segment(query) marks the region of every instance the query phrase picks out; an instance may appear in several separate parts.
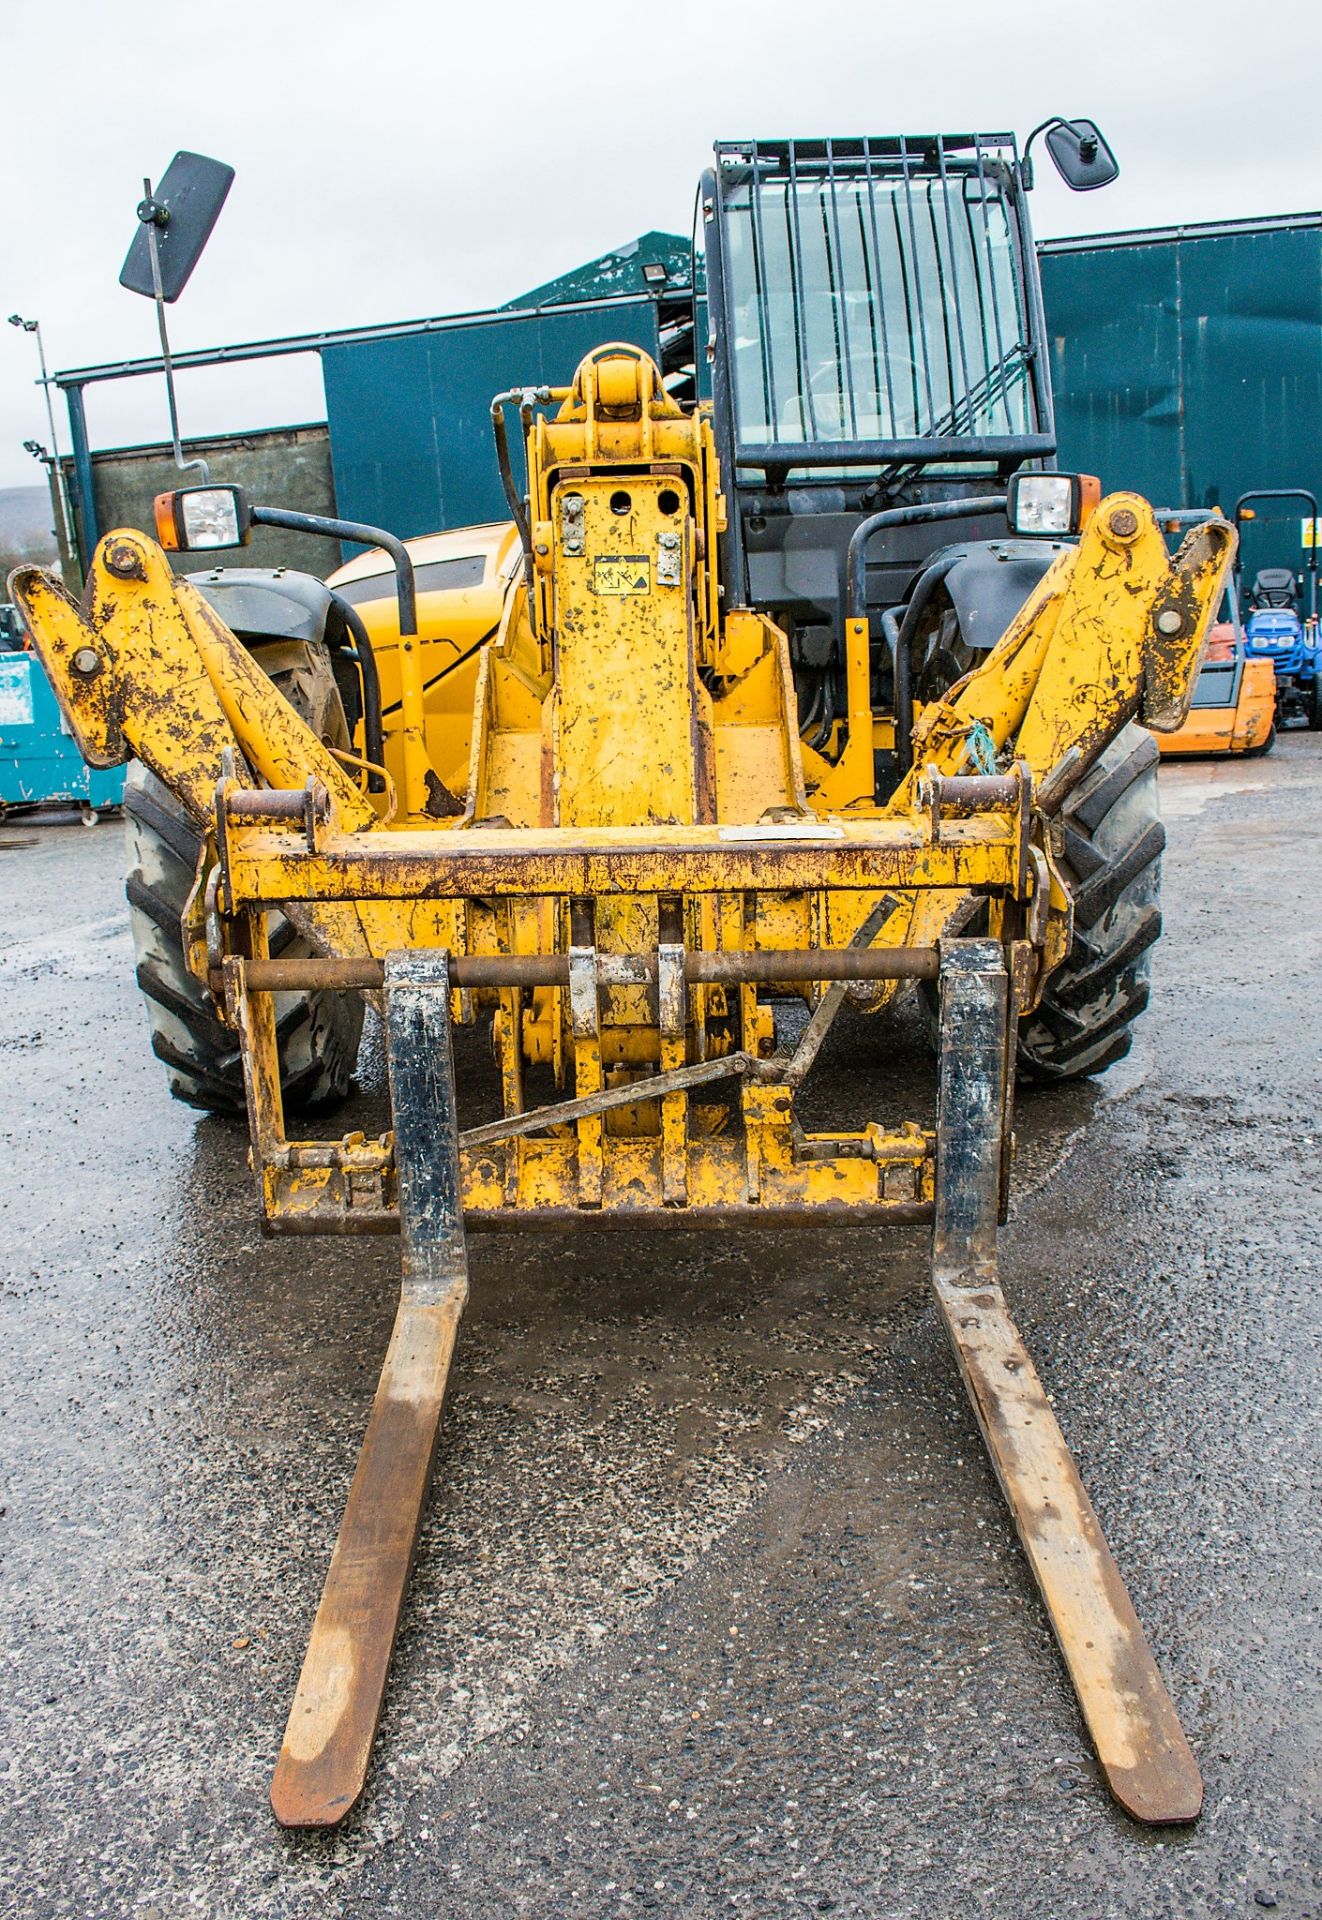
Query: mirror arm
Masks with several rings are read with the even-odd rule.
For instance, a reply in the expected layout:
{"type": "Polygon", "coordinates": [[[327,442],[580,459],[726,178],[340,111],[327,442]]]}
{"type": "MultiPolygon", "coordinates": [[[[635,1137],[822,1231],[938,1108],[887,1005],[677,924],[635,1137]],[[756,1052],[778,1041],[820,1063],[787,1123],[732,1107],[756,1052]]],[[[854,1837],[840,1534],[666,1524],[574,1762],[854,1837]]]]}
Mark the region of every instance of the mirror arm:
{"type": "Polygon", "coordinates": [[[204,485],[210,481],[209,466],[201,457],[185,460],[182,453],[172,361],[166,324],[164,294],[159,251],[159,232],[169,221],[168,209],[154,198],[150,178],[144,180],[144,198],[138,208],[138,217],[147,230],[156,311],[166,385],[174,463],[178,471],[198,470],[204,485]]]}
{"type": "Polygon", "coordinates": [[[1038,124],[1027,136],[1019,163],[1020,184],[1023,191],[1031,191],[1034,183],[1034,173],[1031,151],[1032,144],[1039,136],[1058,125],[1063,124],[1062,116],[1054,115],[1038,124]]]}

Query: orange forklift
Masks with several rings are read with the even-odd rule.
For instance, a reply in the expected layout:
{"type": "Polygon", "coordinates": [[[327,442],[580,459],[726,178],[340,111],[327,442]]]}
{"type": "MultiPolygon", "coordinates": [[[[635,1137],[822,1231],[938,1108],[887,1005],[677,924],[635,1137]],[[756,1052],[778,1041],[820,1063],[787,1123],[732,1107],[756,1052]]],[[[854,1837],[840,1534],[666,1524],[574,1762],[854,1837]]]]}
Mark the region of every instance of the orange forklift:
{"type": "MultiPolygon", "coordinates": [[[[1271,659],[1252,656],[1247,649],[1235,575],[1228,576],[1220,619],[1209,628],[1203,661],[1194,686],[1187,718],[1179,730],[1156,737],[1161,757],[1241,754],[1247,757],[1267,755],[1275,745],[1276,679],[1271,659]]],[[[1166,534],[1181,533],[1211,516],[1208,510],[1174,510],[1156,515],[1166,534]]]]}

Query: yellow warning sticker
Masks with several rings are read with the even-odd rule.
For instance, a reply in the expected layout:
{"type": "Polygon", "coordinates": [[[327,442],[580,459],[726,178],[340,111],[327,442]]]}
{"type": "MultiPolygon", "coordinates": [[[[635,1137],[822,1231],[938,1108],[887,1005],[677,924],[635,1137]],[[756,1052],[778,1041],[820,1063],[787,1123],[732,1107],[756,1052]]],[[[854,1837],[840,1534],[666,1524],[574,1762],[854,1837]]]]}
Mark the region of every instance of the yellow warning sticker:
{"type": "Polygon", "coordinates": [[[598,595],[623,596],[649,593],[651,589],[651,560],[647,555],[596,558],[594,565],[594,590],[598,595]]]}

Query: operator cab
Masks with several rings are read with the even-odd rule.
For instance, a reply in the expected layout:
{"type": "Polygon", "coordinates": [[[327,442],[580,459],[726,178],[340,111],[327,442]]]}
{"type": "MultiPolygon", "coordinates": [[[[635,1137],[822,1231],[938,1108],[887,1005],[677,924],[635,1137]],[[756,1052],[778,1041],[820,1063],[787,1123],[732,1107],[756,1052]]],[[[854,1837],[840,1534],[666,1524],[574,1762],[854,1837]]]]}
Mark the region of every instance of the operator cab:
{"type": "MultiPolygon", "coordinates": [[[[1035,538],[1018,538],[1006,512],[1011,480],[1021,472],[1054,468],[1056,445],[1037,264],[1024,199],[1030,175],[1010,133],[719,142],[703,190],[714,426],[730,514],[721,557],[727,603],[767,610],[788,632],[804,738],[830,758],[845,702],[844,632],[847,611],[868,615],[873,712],[896,712],[895,753],[878,757],[878,794],[904,770],[907,685],[939,693],[998,637],[1057,552],[1079,519],[1029,521],[1035,538]],[[896,627],[939,552],[951,560],[905,640],[916,652],[897,675],[896,627]],[[871,514],[895,508],[915,509],[854,561],[863,605],[850,602],[850,542],[871,514]],[[948,532],[932,522],[954,516],[948,532]]],[[[1048,148],[1072,186],[1103,185],[1116,166],[1091,122],[1049,122],[1048,148]],[[1088,148],[1076,179],[1056,149],[1088,148]]]]}
{"type": "MultiPolygon", "coordinates": [[[[1024,460],[1054,453],[1049,397],[1040,381],[1039,324],[1022,261],[1025,239],[1013,190],[1014,150],[1010,135],[720,143],[706,190],[708,283],[713,322],[713,398],[718,443],[738,501],[725,574],[753,604],[839,628],[845,544],[858,515],[894,500],[979,488],[991,495],[1024,460]]],[[[895,556],[896,587],[902,579],[930,538],[895,556]]],[[[992,509],[985,533],[1009,533],[1003,513],[992,509]]]]}

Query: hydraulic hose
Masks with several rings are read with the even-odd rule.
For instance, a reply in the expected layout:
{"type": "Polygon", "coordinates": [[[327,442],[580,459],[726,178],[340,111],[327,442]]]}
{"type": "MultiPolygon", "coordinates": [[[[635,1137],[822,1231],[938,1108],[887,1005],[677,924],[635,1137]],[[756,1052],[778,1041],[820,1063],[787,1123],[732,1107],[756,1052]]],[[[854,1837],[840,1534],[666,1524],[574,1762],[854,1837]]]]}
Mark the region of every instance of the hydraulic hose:
{"type": "Polygon", "coordinates": [[[519,493],[513,472],[505,414],[506,406],[517,403],[526,433],[534,404],[547,404],[553,397],[550,388],[544,387],[511,390],[495,395],[489,404],[500,479],[513,522],[520,538],[528,600],[528,618],[535,628],[534,573],[530,514],[527,499],[519,493]]]}

